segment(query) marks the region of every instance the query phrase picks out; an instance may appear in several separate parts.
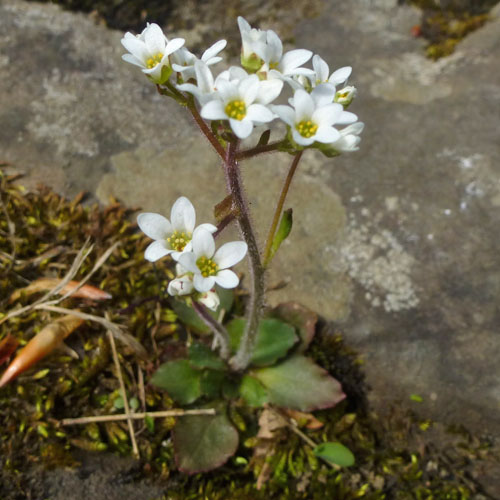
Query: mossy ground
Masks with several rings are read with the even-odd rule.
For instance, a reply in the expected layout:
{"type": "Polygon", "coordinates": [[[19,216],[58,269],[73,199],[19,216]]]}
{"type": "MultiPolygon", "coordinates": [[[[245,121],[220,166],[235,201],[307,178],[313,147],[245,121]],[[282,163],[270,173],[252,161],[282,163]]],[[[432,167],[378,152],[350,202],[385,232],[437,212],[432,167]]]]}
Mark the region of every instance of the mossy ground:
{"type": "MultiPolygon", "coordinates": [[[[350,448],[356,457],[356,465],[348,469],[333,469],[318,461],[299,437],[285,428],[280,428],[270,442],[256,440],[258,412],[235,402],[229,415],[242,434],[238,454],[220,469],[204,475],[188,476],[176,472],[169,435],[175,419],[165,418],[135,424],[141,457],[134,481],[146,477],[165,485],[167,499],[293,499],[416,498],[451,499],[488,498],[479,481],[482,464],[496,460],[489,441],[474,436],[463,429],[450,433],[440,425],[419,419],[397,405],[382,418],[369,410],[361,363],[331,326],[321,322],[308,354],[340,380],[348,398],[334,409],[314,412],[324,427],[314,431],[303,429],[314,441],[339,441],[350,448]],[[255,487],[256,479],[266,466],[269,478],[258,492],[255,487]],[[258,450],[267,452],[266,457],[256,458],[258,450]]],[[[0,285],[2,314],[20,304],[7,304],[11,293],[40,277],[63,277],[87,238],[95,244],[93,252],[80,269],[77,279],[87,274],[101,254],[118,240],[121,245],[92,278],[92,283],[113,294],[113,299],[99,303],[82,299],[69,298],[59,305],[110,318],[123,326],[148,350],[148,360],[141,360],[125,345],[119,344],[120,361],[129,398],[148,411],[173,408],[167,395],[146,384],[159,363],[185,353],[186,343],[194,334],[180,322],[163,292],[170,269],[164,260],[154,267],[142,258],[147,241],[130,221],[133,211],[116,202],[106,208],[81,205],[81,196],[69,202],[47,188],[28,194],[4,168],[0,176],[0,285]]],[[[103,326],[88,322],[67,338],[67,344],[79,355],[77,360],[64,353],[53,353],[0,391],[0,490],[2,499],[45,498],[43,477],[32,472],[43,468],[77,466],[78,449],[131,455],[130,439],[124,421],[63,427],[60,419],[123,412],[119,403],[119,385],[103,326]]],[[[58,315],[48,311],[34,310],[0,324],[0,341],[10,333],[24,343],[58,315]]],[[[237,293],[233,313],[243,310],[242,290],[237,293]]],[[[23,305],[33,301],[33,296],[20,298],[23,305]]]]}
{"type": "Polygon", "coordinates": [[[428,57],[435,60],[453,53],[458,43],[470,33],[484,25],[489,19],[488,12],[499,0],[407,0],[422,10],[422,21],[420,26],[416,28],[417,34],[425,38],[428,42],[426,53],[428,57]]]}

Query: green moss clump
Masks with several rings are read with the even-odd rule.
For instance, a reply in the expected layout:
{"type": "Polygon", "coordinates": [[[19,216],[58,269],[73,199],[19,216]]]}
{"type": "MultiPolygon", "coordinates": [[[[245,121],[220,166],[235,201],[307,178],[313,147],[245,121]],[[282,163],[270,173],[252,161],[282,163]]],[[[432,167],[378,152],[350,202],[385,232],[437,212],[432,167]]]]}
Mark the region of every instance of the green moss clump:
{"type": "Polygon", "coordinates": [[[489,19],[488,11],[497,3],[497,0],[481,0],[472,2],[468,0],[450,0],[446,1],[428,0],[410,0],[411,3],[422,9],[422,22],[420,28],[421,35],[429,42],[426,51],[427,56],[434,60],[447,56],[453,53],[458,43],[470,33],[484,25],[489,19]]]}

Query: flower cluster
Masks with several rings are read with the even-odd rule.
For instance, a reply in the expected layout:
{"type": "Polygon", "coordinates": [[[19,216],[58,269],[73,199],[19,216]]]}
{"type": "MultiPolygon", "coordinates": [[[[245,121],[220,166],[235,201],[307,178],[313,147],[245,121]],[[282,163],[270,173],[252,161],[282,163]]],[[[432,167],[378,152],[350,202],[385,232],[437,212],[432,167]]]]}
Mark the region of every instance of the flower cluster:
{"type": "Polygon", "coordinates": [[[167,290],[170,295],[179,296],[195,294],[195,299],[211,309],[216,310],[219,304],[219,300],[214,288],[216,284],[223,288],[235,288],[239,282],[238,276],[229,269],[243,259],[247,251],[247,243],[240,241],[225,243],[216,251],[213,233],[218,229],[211,224],[205,223],[196,227],[196,217],[195,210],[191,202],[185,197],[180,197],[175,202],[171,210],[170,220],[159,214],[153,213],[142,213],[138,215],[137,221],[140,228],[146,235],[154,240],[147,248],[145,252],[145,259],[154,262],[165,256],[169,255],[177,262],[176,271],[177,277],[169,283],[167,290]]]}
{"type": "Polygon", "coordinates": [[[288,126],[287,149],[297,151],[309,147],[316,147],[328,155],[357,150],[363,124],[357,121],[357,116],[345,110],[356,96],[356,88],[346,84],[353,68],[343,67],[331,73],[328,64],[319,56],[306,49],[297,49],[284,52],[281,40],[273,30],[261,30],[252,28],[244,18],[238,17],[238,23],[242,39],[241,66],[233,66],[214,77],[211,67],[223,59],[218,55],[226,45],[226,40],[220,40],[213,45],[199,58],[184,47],[184,40],[177,38],[169,41],[157,24],[149,24],[140,35],[125,34],[121,43],[130,53],[124,55],[123,59],[142,68],[143,72],[155,83],[194,97],[201,108],[200,113],[204,119],[228,125],[232,133],[241,140],[250,136],[255,126],[268,124],[276,119],[280,119],[288,126]],[[273,103],[281,94],[286,84],[293,94],[286,105],[273,103]],[[303,67],[311,59],[312,68],[303,67]]]}

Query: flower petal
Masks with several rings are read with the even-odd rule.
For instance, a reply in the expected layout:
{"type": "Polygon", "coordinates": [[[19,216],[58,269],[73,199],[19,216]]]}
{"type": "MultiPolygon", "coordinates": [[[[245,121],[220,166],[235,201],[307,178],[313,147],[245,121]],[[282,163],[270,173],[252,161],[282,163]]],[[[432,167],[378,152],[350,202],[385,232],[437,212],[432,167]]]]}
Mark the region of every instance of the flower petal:
{"type": "Polygon", "coordinates": [[[221,40],[220,40],[215,43],[204,52],[201,58],[202,61],[207,62],[215,56],[222,50],[226,47],[227,43],[227,41],[223,39],[221,40]]]}
{"type": "Polygon", "coordinates": [[[211,120],[222,120],[228,118],[225,112],[224,104],[217,98],[210,101],[203,106],[200,112],[201,116],[206,119],[211,120]]]}
{"type": "Polygon", "coordinates": [[[282,42],[277,34],[272,30],[267,30],[267,44],[269,48],[269,52],[270,60],[264,60],[268,64],[272,62],[277,63],[282,59],[283,51],[283,47],[282,42]]]}
{"type": "Polygon", "coordinates": [[[183,232],[192,233],[195,226],[195,222],[196,216],[194,207],[188,198],[184,197],[179,197],[175,202],[171,210],[171,223],[174,230],[183,232]]]}
{"type": "Polygon", "coordinates": [[[356,122],[358,118],[356,114],[347,111],[343,111],[340,115],[336,123],[341,124],[350,124],[356,122]]]}
{"type": "Polygon", "coordinates": [[[220,96],[223,102],[227,103],[233,100],[239,100],[240,96],[238,88],[235,82],[231,82],[227,80],[222,79],[217,81],[217,89],[220,96]]]}
{"type": "Polygon", "coordinates": [[[341,105],[336,103],[332,103],[323,106],[316,109],[312,115],[311,120],[320,126],[323,125],[329,126],[334,124],[338,122],[339,118],[343,114],[343,109],[341,105]]]}
{"type": "Polygon", "coordinates": [[[171,253],[172,250],[167,249],[164,242],[160,240],[155,240],[146,248],[145,255],[145,259],[151,262],[154,262],[163,257],[171,253]]]}
{"type": "MultiPolygon", "coordinates": [[[[284,54],[278,67],[279,70],[284,74],[290,74],[294,72],[294,70],[306,62],[310,59],[313,53],[311,51],[304,49],[296,49],[288,52],[284,54]]],[[[312,70],[308,70],[312,73],[312,70]]]]}
{"type": "Polygon", "coordinates": [[[188,271],[192,272],[199,275],[200,271],[196,264],[196,256],[191,252],[184,252],[178,257],[178,261],[181,266],[188,271]]]}
{"type": "Polygon", "coordinates": [[[195,274],[193,278],[194,286],[197,291],[202,292],[206,292],[213,288],[217,279],[214,276],[204,277],[200,274],[195,274]]]}
{"type": "Polygon", "coordinates": [[[237,275],[232,271],[228,269],[223,270],[218,272],[215,277],[215,281],[220,287],[228,289],[234,288],[239,284],[239,279],[237,275]]]}
{"type": "Polygon", "coordinates": [[[229,242],[223,245],[218,249],[213,258],[214,261],[220,269],[225,269],[230,267],[234,265],[240,261],[244,258],[247,252],[247,244],[242,241],[236,241],[234,242],[229,242]]]}
{"type": "Polygon", "coordinates": [[[184,277],[177,278],[171,281],[168,286],[167,291],[170,295],[175,296],[179,296],[188,295],[192,293],[193,289],[193,284],[191,279],[186,276],[182,276],[184,277]]]}
{"type": "Polygon", "coordinates": [[[337,70],[329,77],[328,82],[334,84],[334,85],[338,85],[343,83],[348,79],[352,72],[352,67],[348,66],[341,68],[337,70]]]}
{"type": "Polygon", "coordinates": [[[304,120],[310,119],[315,108],[314,102],[311,96],[304,90],[299,89],[295,92],[294,97],[294,106],[296,111],[295,116],[296,123],[300,122],[304,120]]]}
{"type": "Polygon", "coordinates": [[[141,230],[149,237],[156,240],[165,240],[173,231],[170,221],[163,216],[155,213],[140,213],[137,218],[137,222],[141,230]]]}
{"type": "Polygon", "coordinates": [[[257,75],[253,74],[244,79],[240,82],[238,87],[240,94],[244,101],[246,106],[251,105],[255,100],[258,94],[260,85],[259,78],[257,75]]]}
{"type": "Polygon", "coordinates": [[[165,49],[164,50],[164,55],[168,56],[179,49],[184,45],[185,41],[184,39],[180,38],[176,38],[169,41],[165,49]]]}
{"type": "Polygon", "coordinates": [[[247,138],[252,132],[253,128],[253,121],[247,118],[242,119],[244,120],[238,121],[240,120],[231,119],[229,120],[231,128],[235,134],[238,138],[243,139],[247,138]]]}
{"type": "Polygon", "coordinates": [[[148,52],[144,43],[135,37],[130,35],[130,37],[124,36],[121,40],[122,45],[134,56],[138,59],[144,61],[149,57],[148,52]]]}
{"type": "Polygon", "coordinates": [[[151,23],[147,28],[144,33],[144,38],[146,46],[151,55],[155,55],[158,53],[164,53],[167,41],[165,36],[161,28],[155,23],[151,23]]]}
{"type": "Polygon", "coordinates": [[[317,107],[323,106],[330,103],[333,103],[336,91],[335,86],[329,83],[323,83],[316,86],[311,93],[311,95],[317,107]]]}
{"type": "Polygon", "coordinates": [[[284,122],[291,126],[293,126],[295,122],[295,114],[294,110],[290,107],[285,105],[273,105],[271,108],[273,112],[277,114],[284,122]]]}
{"type": "Polygon", "coordinates": [[[255,101],[257,103],[266,105],[270,103],[276,99],[279,95],[283,87],[283,80],[273,79],[275,80],[264,80],[260,82],[259,92],[255,101]]]}
{"type": "Polygon", "coordinates": [[[327,81],[329,74],[329,67],[327,63],[320,56],[316,54],[312,59],[313,68],[316,74],[316,80],[323,82],[327,81]]]}
{"type": "Polygon", "coordinates": [[[196,227],[195,231],[194,229],[195,234],[197,230],[202,229],[206,230],[212,234],[216,232],[217,231],[217,227],[216,226],[209,223],[203,223],[196,227]]]}
{"type": "Polygon", "coordinates": [[[247,112],[247,118],[252,121],[257,122],[266,123],[271,121],[276,117],[271,110],[265,106],[260,104],[253,104],[248,107],[247,112]]]}
{"type": "Polygon", "coordinates": [[[302,146],[306,146],[310,145],[315,141],[314,137],[307,138],[302,136],[296,129],[297,128],[293,127],[291,129],[293,138],[296,143],[302,146]]]}
{"type": "Polygon", "coordinates": [[[320,126],[317,131],[314,137],[314,140],[320,142],[328,144],[334,142],[340,138],[340,133],[334,128],[330,126],[320,126]]]}
{"type": "Polygon", "coordinates": [[[215,250],[215,242],[213,237],[211,233],[204,229],[200,229],[195,232],[192,240],[193,250],[194,254],[197,259],[202,256],[209,258],[213,257],[215,250]]]}
{"type": "Polygon", "coordinates": [[[145,68],[146,67],[144,63],[135,56],[131,54],[127,53],[122,55],[122,59],[125,61],[140,67],[143,68],[145,68]]]}

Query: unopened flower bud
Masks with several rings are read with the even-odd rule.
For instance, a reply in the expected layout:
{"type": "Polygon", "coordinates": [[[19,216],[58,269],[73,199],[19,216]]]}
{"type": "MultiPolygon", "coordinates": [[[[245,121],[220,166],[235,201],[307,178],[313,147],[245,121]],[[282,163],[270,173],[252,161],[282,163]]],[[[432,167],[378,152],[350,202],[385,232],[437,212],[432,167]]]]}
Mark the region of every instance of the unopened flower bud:
{"type": "Polygon", "coordinates": [[[220,300],[218,294],[214,291],[209,291],[207,292],[201,293],[198,299],[198,301],[213,311],[216,311],[219,306],[220,302],[220,300]]]}
{"type": "Polygon", "coordinates": [[[355,97],[357,93],[357,89],[353,86],[347,86],[342,89],[336,92],[334,102],[341,104],[345,107],[349,106],[355,97]]]}
{"type": "Polygon", "coordinates": [[[171,281],[168,286],[167,290],[169,294],[173,296],[177,296],[188,295],[192,293],[193,289],[193,284],[192,279],[188,274],[177,278],[171,281]]]}

